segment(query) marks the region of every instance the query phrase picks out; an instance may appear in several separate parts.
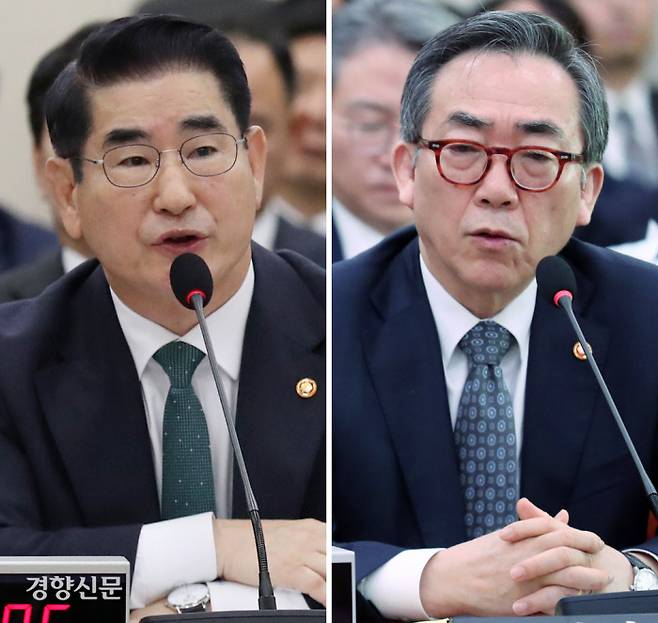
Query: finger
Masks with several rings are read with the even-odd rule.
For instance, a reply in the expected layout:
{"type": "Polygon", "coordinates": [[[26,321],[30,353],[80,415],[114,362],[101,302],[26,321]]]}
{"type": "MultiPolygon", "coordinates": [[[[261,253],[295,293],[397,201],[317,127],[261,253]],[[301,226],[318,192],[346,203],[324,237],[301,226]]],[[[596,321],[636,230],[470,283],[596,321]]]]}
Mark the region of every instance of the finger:
{"type": "Polygon", "coordinates": [[[542,517],[515,522],[502,529],[499,534],[500,538],[508,542],[517,542],[528,538],[543,537],[542,549],[547,549],[561,545],[565,545],[591,553],[596,553],[602,549],[604,545],[603,541],[595,534],[591,532],[576,530],[553,518],[547,517],[542,517]]]}
{"type": "Polygon", "coordinates": [[[286,587],[307,594],[320,603],[326,606],[326,582],[324,578],[308,567],[299,567],[291,573],[289,580],[291,585],[286,587]]]}
{"type": "Polygon", "coordinates": [[[555,608],[558,601],[564,597],[576,595],[580,592],[576,590],[558,586],[546,586],[520,599],[513,603],[512,608],[514,612],[517,616],[524,616],[534,614],[542,613],[550,615],[554,614],[555,608]]]}
{"type": "Polygon", "coordinates": [[[566,524],[568,524],[569,520],[569,515],[567,510],[563,509],[562,509],[555,515],[555,519],[562,522],[566,524]]]}
{"type": "Polygon", "coordinates": [[[524,497],[517,500],[516,508],[519,520],[522,520],[540,517],[549,517],[548,513],[547,513],[533,503],[528,499],[524,497]]]}
{"type": "Polygon", "coordinates": [[[542,552],[524,560],[518,564],[514,565],[510,571],[510,575],[516,582],[536,579],[569,567],[579,566],[586,567],[591,567],[591,555],[578,549],[563,546],[559,546],[542,552]]]}
{"type": "Polygon", "coordinates": [[[582,551],[587,554],[592,555],[599,553],[603,548],[605,544],[599,536],[592,532],[579,530],[572,527],[561,524],[561,528],[537,537],[536,544],[539,550],[547,550],[564,546],[582,551]]]}
{"type": "Polygon", "coordinates": [[[542,516],[517,521],[508,525],[499,532],[500,539],[510,542],[514,542],[542,535],[552,531],[564,528],[564,523],[544,513],[542,516]]]}
{"type": "Polygon", "coordinates": [[[314,552],[306,556],[303,564],[319,575],[323,578],[326,578],[326,555],[314,552]]]}
{"type": "Polygon", "coordinates": [[[569,567],[547,575],[542,579],[542,583],[546,586],[551,585],[561,586],[581,591],[585,593],[601,592],[611,583],[613,579],[608,572],[603,570],[589,567],[575,566],[577,567],[569,567]]]}

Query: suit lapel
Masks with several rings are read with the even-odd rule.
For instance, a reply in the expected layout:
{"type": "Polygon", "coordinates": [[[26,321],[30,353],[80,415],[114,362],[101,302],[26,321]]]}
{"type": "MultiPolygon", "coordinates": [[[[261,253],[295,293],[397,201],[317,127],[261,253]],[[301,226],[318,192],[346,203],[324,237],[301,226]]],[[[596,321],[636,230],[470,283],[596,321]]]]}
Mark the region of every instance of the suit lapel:
{"type": "MultiPolygon", "coordinates": [[[[276,518],[299,518],[304,510],[311,476],[318,468],[317,461],[324,463],[325,423],[325,318],[323,305],[313,298],[298,274],[286,261],[254,245],[253,252],[255,287],[245,333],[238,392],[236,425],[251,483],[263,517],[276,518]],[[317,394],[310,398],[299,398],[295,385],[302,378],[313,378],[318,384],[317,394]],[[289,303],[290,298],[295,301],[294,309],[289,303]]],[[[246,517],[246,503],[243,489],[236,467],[233,478],[233,517],[246,517]]],[[[324,498],[324,488],[319,494],[324,498]]]]}
{"type": "Polygon", "coordinates": [[[37,372],[35,380],[37,392],[48,425],[67,472],[85,521],[90,525],[101,525],[111,518],[113,522],[142,522],[159,520],[159,509],[148,434],[140,386],[131,355],[118,322],[103,273],[99,267],[87,280],[71,302],[65,328],[57,335],[55,347],[59,355],[37,372]]]}
{"type": "MultiPolygon", "coordinates": [[[[565,313],[538,296],[532,323],[526,389],[521,460],[521,493],[551,514],[568,507],[595,404],[602,398],[588,362],[577,359],[572,352],[577,339],[565,313]]],[[[607,352],[609,333],[608,329],[587,315],[588,304],[594,290],[594,285],[577,272],[579,291],[574,300],[574,311],[599,365],[603,372],[607,352]]]]}
{"type": "Polygon", "coordinates": [[[450,545],[465,540],[463,496],[460,486],[438,336],[420,274],[418,242],[416,238],[393,263],[373,294],[373,302],[382,317],[382,323],[364,335],[364,346],[367,362],[401,468],[423,540],[426,545],[450,545]]]}

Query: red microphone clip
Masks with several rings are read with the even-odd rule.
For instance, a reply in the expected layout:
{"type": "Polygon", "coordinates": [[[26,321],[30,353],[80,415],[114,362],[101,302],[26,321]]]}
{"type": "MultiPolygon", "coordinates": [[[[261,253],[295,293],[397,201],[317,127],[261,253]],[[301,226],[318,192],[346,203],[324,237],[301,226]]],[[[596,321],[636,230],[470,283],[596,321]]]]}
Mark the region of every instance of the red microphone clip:
{"type": "Polygon", "coordinates": [[[560,307],[559,302],[562,297],[566,296],[571,300],[573,300],[573,294],[568,290],[560,290],[554,295],[553,300],[555,306],[560,307]]]}
{"type": "Polygon", "coordinates": [[[186,297],[186,301],[188,305],[192,305],[191,300],[193,296],[198,294],[199,295],[205,300],[207,297],[206,293],[199,289],[194,289],[189,292],[186,297]]]}

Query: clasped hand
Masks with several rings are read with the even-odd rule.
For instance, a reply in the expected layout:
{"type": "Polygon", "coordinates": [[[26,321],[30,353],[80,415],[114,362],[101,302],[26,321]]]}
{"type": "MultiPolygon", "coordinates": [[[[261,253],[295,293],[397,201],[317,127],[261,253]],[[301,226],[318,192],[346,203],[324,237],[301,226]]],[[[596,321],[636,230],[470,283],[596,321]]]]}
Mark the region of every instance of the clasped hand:
{"type": "Polygon", "coordinates": [[[562,597],[593,592],[609,592],[615,590],[627,590],[632,580],[632,571],[629,563],[621,553],[609,547],[594,533],[578,530],[568,525],[568,513],[562,510],[553,518],[524,498],[516,504],[519,520],[503,529],[438,552],[427,564],[421,577],[420,593],[423,606],[428,614],[434,616],[449,616],[467,614],[480,616],[509,615],[553,614],[556,604],[562,597]]]}
{"type": "MultiPolygon", "coordinates": [[[[326,524],[312,519],[301,520],[263,520],[262,524],[268,557],[270,574],[273,586],[293,589],[306,594],[325,606],[326,602],[326,524]]],[[[258,586],[258,569],[256,551],[250,520],[215,520],[214,529],[215,546],[217,551],[218,577],[223,579],[254,586],[258,586]]]]}

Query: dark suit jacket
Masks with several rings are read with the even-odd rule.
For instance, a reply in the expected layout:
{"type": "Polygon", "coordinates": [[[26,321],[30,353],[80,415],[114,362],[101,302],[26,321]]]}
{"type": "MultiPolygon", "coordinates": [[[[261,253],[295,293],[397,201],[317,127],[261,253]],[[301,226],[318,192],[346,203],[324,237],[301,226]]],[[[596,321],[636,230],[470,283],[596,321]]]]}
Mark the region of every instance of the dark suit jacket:
{"type": "MultiPolygon", "coordinates": [[[[575,236],[581,240],[602,246],[610,246],[639,240],[645,238],[649,219],[658,220],[658,189],[645,187],[639,183],[628,180],[619,180],[606,173],[604,184],[589,225],[576,228],[575,236]]],[[[658,92],[653,88],[650,92],[651,107],[656,127],[658,127],[658,92]]]]}
{"type": "Polygon", "coordinates": [[[342,245],[339,233],[335,223],[335,221],[332,217],[332,263],[336,263],[344,259],[342,245]]]}
{"type": "Polygon", "coordinates": [[[309,229],[301,227],[286,220],[286,219],[278,215],[276,233],[274,243],[274,250],[282,250],[286,249],[294,251],[306,257],[320,266],[324,267],[326,263],[326,243],[324,237],[309,229]]]}
{"type": "Polygon", "coordinates": [[[61,252],[61,247],[46,253],[33,261],[0,274],[0,302],[8,302],[36,296],[42,292],[45,288],[64,274],[61,252]]]}
{"type": "Polygon", "coordinates": [[[54,233],[36,225],[24,222],[17,218],[0,206],[0,272],[7,270],[30,261],[34,259],[49,249],[54,248],[57,244],[57,239],[54,233]]]}
{"type": "Polygon", "coordinates": [[[607,174],[603,186],[592,215],[591,222],[586,226],[577,227],[574,235],[581,240],[602,246],[608,246],[640,240],[645,238],[648,224],[651,219],[658,221],[658,189],[649,189],[639,184],[628,181],[620,181],[607,174]]]}
{"type": "MultiPolygon", "coordinates": [[[[37,298],[0,305],[0,348],[3,354],[0,370],[0,555],[124,555],[133,564],[141,524],[159,520],[160,514],[150,446],[139,380],[126,342],[116,316],[104,274],[92,259],[67,275],[37,298]]],[[[294,253],[273,254],[253,245],[255,287],[245,332],[237,407],[237,428],[253,487],[263,518],[325,518],[324,271],[294,253]],[[295,392],[296,382],[303,377],[316,378],[319,389],[314,398],[300,399],[295,392]]],[[[245,494],[236,476],[233,483],[233,516],[246,517],[245,494]]]]}
{"type": "MultiPolygon", "coordinates": [[[[351,542],[356,554],[358,581],[405,548],[447,547],[466,540],[463,502],[437,332],[420,274],[418,242],[414,229],[405,229],[359,257],[334,267],[333,289],[333,450],[333,510],[336,541],[351,542]]],[[[596,532],[608,545],[618,548],[640,544],[645,540],[648,508],[638,475],[587,363],[576,359],[571,351],[576,340],[564,312],[540,298],[536,303],[531,329],[521,453],[521,494],[552,514],[566,507],[572,526],[596,532]]],[[[658,271],[655,267],[572,239],[562,253],[574,269],[579,288],[573,306],[639,453],[655,481],[658,476],[658,334],[654,329],[658,302],[658,271]]],[[[644,546],[658,553],[658,541],[644,546]]]]}

